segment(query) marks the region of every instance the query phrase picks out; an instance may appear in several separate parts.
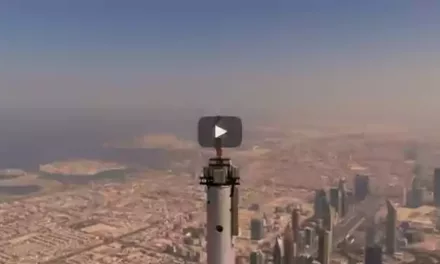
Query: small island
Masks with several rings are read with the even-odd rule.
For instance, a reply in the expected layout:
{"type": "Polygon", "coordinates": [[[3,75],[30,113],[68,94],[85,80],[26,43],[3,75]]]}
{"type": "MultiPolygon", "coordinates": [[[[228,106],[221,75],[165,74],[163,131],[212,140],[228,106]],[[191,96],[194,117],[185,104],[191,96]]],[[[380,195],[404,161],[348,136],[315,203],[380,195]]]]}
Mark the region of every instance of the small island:
{"type": "Polygon", "coordinates": [[[60,161],[39,166],[39,173],[42,178],[56,180],[63,183],[76,184],[84,184],[92,181],[109,179],[116,180],[120,180],[124,179],[128,170],[126,166],[117,163],[93,160],[87,160],[81,159],[77,160],[60,161]]]}

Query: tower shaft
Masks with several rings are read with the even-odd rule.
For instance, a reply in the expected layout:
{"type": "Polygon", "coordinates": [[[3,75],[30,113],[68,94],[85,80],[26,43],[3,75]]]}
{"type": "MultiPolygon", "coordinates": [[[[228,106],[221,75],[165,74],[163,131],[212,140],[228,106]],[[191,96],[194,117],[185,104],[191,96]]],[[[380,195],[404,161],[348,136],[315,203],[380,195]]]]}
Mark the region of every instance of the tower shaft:
{"type": "Polygon", "coordinates": [[[207,207],[207,248],[208,264],[222,264],[233,263],[233,255],[231,229],[231,217],[230,186],[208,186],[207,193],[208,202],[207,207]]]}
{"type": "Polygon", "coordinates": [[[200,184],[206,186],[207,190],[207,234],[206,238],[207,244],[207,258],[208,264],[227,264],[234,263],[233,236],[233,222],[235,228],[238,229],[238,224],[233,208],[236,205],[238,209],[238,200],[234,201],[233,197],[237,195],[234,191],[239,183],[238,169],[230,164],[230,159],[219,157],[209,159],[209,166],[204,168],[203,176],[200,179],[200,184]]]}

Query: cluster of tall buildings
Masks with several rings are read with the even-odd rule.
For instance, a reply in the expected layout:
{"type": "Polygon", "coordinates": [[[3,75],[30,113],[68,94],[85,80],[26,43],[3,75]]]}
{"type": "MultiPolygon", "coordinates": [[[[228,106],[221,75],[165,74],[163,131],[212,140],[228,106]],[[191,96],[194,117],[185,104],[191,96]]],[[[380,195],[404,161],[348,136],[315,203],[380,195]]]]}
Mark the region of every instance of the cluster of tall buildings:
{"type": "MultiPolygon", "coordinates": [[[[332,242],[333,240],[333,228],[336,218],[341,218],[347,215],[353,199],[353,193],[347,190],[345,179],[340,179],[337,187],[332,188],[327,192],[323,189],[315,190],[314,209],[314,216],[302,229],[300,225],[300,210],[297,208],[292,211],[291,221],[285,230],[282,236],[277,238],[273,250],[273,264],[305,264],[314,263],[329,264],[331,261],[331,255],[333,248],[332,242]],[[317,252],[316,259],[309,254],[311,252],[317,252]]],[[[361,188],[358,191],[362,192],[364,199],[367,195],[369,190],[367,185],[366,190],[361,188]]],[[[356,187],[356,178],[354,184],[356,187]]]]}
{"type": "MultiPolygon", "coordinates": [[[[426,188],[422,186],[422,178],[420,170],[421,170],[420,165],[416,164],[413,170],[414,175],[412,179],[410,189],[404,194],[405,206],[411,208],[417,208],[425,204],[425,197],[427,196],[427,192],[426,188]]],[[[433,198],[433,205],[440,208],[440,168],[435,168],[434,171],[432,184],[433,198]]]]}
{"type": "MultiPolygon", "coordinates": [[[[290,223],[285,228],[282,235],[276,237],[274,247],[272,253],[272,260],[274,264],[299,264],[303,262],[296,262],[298,255],[298,250],[303,247],[304,235],[304,231],[300,227],[301,208],[297,208],[292,209],[290,223]]],[[[251,220],[251,240],[259,240],[263,238],[264,234],[264,223],[265,219],[260,219],[256,218],[251,220]]],[[[266,263],[264,254],[260,251],[255,251],[250,254],[250,264],[259,264],[266,263]]]]}
{"type": "Polygon", "coordinates": [[[385,220],[385,228],[384,251],[382,245],[378,241],[376,229],[377,225],[374,218],[371,220],[366,229],[366,237],[364,257],[364,264],[383,264],[383,252],[387,255],[392,256],[396,253],[397,247],[397,211],[395,207],[391,201],[387,200],[386,204],[387,208],[387,214],[385,220]]]}
{"type": "MultiPolygon", "coordinates": [[[[309,264],[314,263],[327,264],[331,263],[331,259],[332,251],[335,245],[332,245],[333,239],[333,228],[336,221],[347,216],[351,209],[353,204],[365,200],[370,193],[370,179],[368,175],[358,175],[354,177],[353,186],[353,191],[347,190],[345,179],[340,179],[336,187],[332,187],[328,191],[321,189],[315,191],[314,206],[314,216],[301,226],[301,208],[294,208],[291,213],[290,223],[286,227],[281,235],[276,237],[271,257],[259,251],[255,251],[250,254],[250,264],[257,264],[267,263],[280,264],[309,264]]],[[[366,230],[366,238],[364,260],[364,264],[382,264],[383,254],[394,255],[396,251],[397,243],[397,214],[395,206],[389,201],[387,201],[387,215],[385,221],[385,239],[383,244],[379,244],[376,234],[376,225],[374,217],[366,230]]],[[[264,238],[264,219],[251,219],[251,240],[259,240],[264,238]]],[[[440,169],[438,175],[440,187],[440,169]]]]}
{"type": "MultiPolygon", "coordinates": [[[[339,218],[344,218],[349,213],[352,204],[363,201],[370,193],[370,177],[366,175],[356,175],[353,182],[353,191],[347,190],[345,179],[340,179],[337,186],[333,187],[328,190],[320,189],[315,191],[314,206],[314,216],[301,228],[300,223],[300,208],[295,208],[292,212],[290,222],[285,229],[282,235],[277,237],[273,248],[271,262],[264,259],[265,254],[260,251],[251,252],[250,259],[251,264],[269,263],[278,264],[303,264],[314,263],[329,264],[331,260],[334,222],[339,218]],[[312,253],[318,253],[311,257],[312,253]]],[[[387,212],[382,232],[376,232],[377,224],[374,218],[370,219],[366,229],[364,259],[364,264],[382,264],[384,256],[394,256],[398,250],[401,240],[401,234],[397,226],[397,209],[391,201],[387,199],[386,204],[387,212]],[[383,235],[382,239],[378,239],[377,234],[383,235]]],[[[422,185],[420,173],[421,167],[416,165],[413,171],[414,175],[409,190],[404,192],[406,206],[412,208],[423,206],[427,190],[422,185]]],[[[264,219],[252,219],[251,224],[251,239],[256,240],[264,239],[264,219]]],[[[433,203],[436,207],[440,207],[440,168],[435,168],[433,176],[433,203]]],[[[440,227],[440,213],[438,226],[440,227]]]]}
{"type": "MultiPolygon", "coordinates": [[[[274,264],[291,264],[314,263],[306,261],[313,261],[313,258],[309,257],[304,254],[300,254],[300,252],[304,252],[305,248],[308,247],[307,234],[307,229],[305,230],[301,229],[300,222],[301,224],[301,214],[299,208],[294,208],[292,211],[290,224],[287,225],[284,231],[282,236],[277,237],[275,243],[273,250],[273,256],[272,254],[274,264]]],[[[309,233],[309,238],[311,239],[312,235],[309,233]]]]}

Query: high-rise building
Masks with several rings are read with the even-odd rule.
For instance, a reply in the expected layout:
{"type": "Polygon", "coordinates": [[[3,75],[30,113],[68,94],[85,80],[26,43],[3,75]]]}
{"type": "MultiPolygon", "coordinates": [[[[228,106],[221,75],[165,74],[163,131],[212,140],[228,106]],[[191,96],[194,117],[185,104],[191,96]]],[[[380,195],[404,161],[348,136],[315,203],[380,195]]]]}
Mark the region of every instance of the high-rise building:
{"type": "Polygon", "coordinates": [[[348,211],[348,203],[347,192],[346,188],[345,179],[342,178],[339,180],[338,187],[340,194],[340,199],[341,201],[340,206],[341,206],[339,211],[338,212],[338,213],[341,218],[345,216],[348,211]]]}
{"type": "Polygon", "coordinates": [[[316,218],[322,218],[323,210],[323,201],[327,201],[327,195],[325,191],[326,190],[321,189],[315,191],[314,210],[314,214],[316,218]]]}
{"type": "Polygon", "coordinates": [[[367,264],[381,264],[383,263],[382,256],[382,248],[380,245],[374,244],[375,245],[370,245],[365,248],[365,254],[364,263],[367,264]]]}
{"type": "Polygon", "coordinates": [[[315,198],[315,219],[319,222],[321,219],[322,223],[322,224],[325,229],[330,230],[332,226],[332,216],[333,218],[331,207],[326,194],[324,190],[319,190],[321,191],[317,191],[315,198]]]}
{"type": "Polygon", "coordinates": [[[423,175],[423,168],[420,164],[416,163],[413,168],[412,172],[415,176],[419,177],[423,175]]]}
{"type": "Polygon", "coordinates": [[[414,175],[411,182],[411,189],[417,189],[421,188],[421,186],[420,177],[416,175],[414,175]]]}
{"type": "Polygon", "coordinates": [[[317,260],[322,264],[330,264],[331,259],[332,245],[332,231],[326,230],[321,230],[319,235],[318,246],[318,258],[317,260]]]}
{"type": "Polygon", "coordinates": [[[312,264],[316,263],[313,257],[307,254],[302,254],[297,257],[297,259],[296,264],[312,264]]]}
{"type": "Polygon", "coordinates": [[[407,160],[417,160],[418,156],[418,150],[416,145],[414,144],[412,144],[412,145],[405,148],[404,153],[404,158],[407,160]]]}
{"type": "Polygon", "coordinates": [[[278,237],[277,236],[273,250],[273,264],[284,264],[284,255],[285,257],[284,250],[283,242],[282,238],[278,237]]]}
{"type": "Polygon", "coordinates": [[[318,235],[320,231],[322,229],[324,229],[323,219],[321,218],[319,218],[315,220],[315,231],[318,235]]]}
{"type": "Polygon", "coordinates": [[[296,248],[293,237],[292,228],[288,224],[283,235],[284,257],[284,264],[293,264],[296,256],[296,248]]]}
{"type": "Polygon", "coordinates": [[[295,242],[297,246],[297,250],[298,254],[304,252],[305,248],[305,232],[304,230],[300,230],[299,232],[298,230],[298,237],[297,237],[295,242]]]}
{"type": "Polygon", "coordinates": [[[325,230],[332,230],[333,224],[333,220],[334,212],[331,207],[326,197],[324,197],[322,203],[322,214],[323,226],[325,230]]]}
{"type": "Polygon", "coordinates": [[[291,215],[291,223],[294,242],[298,242],[299,238],[300,224],[300,217],[301,217],[299,208],[294,208],[291,215]]]}
{"type": "Polygon", "coordinates": [[[335,209],[335,213],[336,211],[340,216],[341,202],[341,197],[339,188],[331,188],[329,192],[330,192],[330,205],[335,209]]]}
{"type": "Polygon", "coordinates": [[[251,235],[251,240],[260,240],[264,238],[264,223],[262,219],[258,218],[255,218],[251,219],[250,227],[251,235]]]}
{"type": "Polygon", "coordinates": [[[298,247],[297,243],[294,242],[293,245],[293,257],[291,261],[289,263],[289,261],[285,263],[297,264],[296,263],[296,261],[299,253],[298,252],[298,247]]]}
{"type": "Polygon", "coordinates": [[[407,206],[409,200],[408,197],[408,193],[409,193],[406,187],[402,187],[401,200],[400,204],[403,206],[407,206]]]}
{"type": "Polygon", "coordinates": [[[440,207],[440,168],[436,168],[434,171],[433,187],[434,195],[434,202],[435,206],[440,207]]]}
{"type": "Polygon", "coordinates": [[[366,247],[368,246],[375,245],[376,241],[376,224],[374,219],[375,218],[371,219],[365,231],[365,237],[366,241],[365,243],[366,247]]]}
{"type": "Polygon", "coordinates": [[[264,264],[264,256],[262,252],[260,251],[254,251],[250,253],[250,264],[264,264]]]}
{"type": "Polygon", "coordinates": [[[437,206],[436,213],[436,217],[435,222],[437,231],[439,231],[440,229],[440,210],[437,206]]]}
{"type": "Polygon", "coordinates": [[[347,190],[346,195],[347,193],[347,204],[348,204],[347,208],[350,209],[350,208],[355,202],[355,196],[352,190],[347,190]]]}
{"type": "Polygon", "coordinates": [[[305,231],[304,244],[310,247],[313,247],[314,245],[314,241],[316,236],[315,229],[312,227],[306,227],[304,231],[305,231]]]}
{"type": "Polygon", "coordinates": [[[420,207],[423,203],[423,194],[424,196],[423,190],[421,186],[419,177],[418,176],[414,176],[412,181],[411,188],[408,199],[409,198],[407,202],[407,206],[411,208],[416,208],[420,207]]]}
{"type": "Polygon", "coordinates": [[[365,199],[369,193],[370,189],[369,188],[369,176],[367,175],[361,175],[359,174],[355,176],[354,183],[354,192],[356,201],[361,201],[365,199]]]}
{"type": "Polygon", "coordinates": [[[386,234],[385,240],[386,254],[390,255],[394,255],[396,250],[396,243],[397,241],[396,236],[397,214],[396,209],[392,203],[391,201],[387,200],[387,206],[386,227],[386,234]]]}

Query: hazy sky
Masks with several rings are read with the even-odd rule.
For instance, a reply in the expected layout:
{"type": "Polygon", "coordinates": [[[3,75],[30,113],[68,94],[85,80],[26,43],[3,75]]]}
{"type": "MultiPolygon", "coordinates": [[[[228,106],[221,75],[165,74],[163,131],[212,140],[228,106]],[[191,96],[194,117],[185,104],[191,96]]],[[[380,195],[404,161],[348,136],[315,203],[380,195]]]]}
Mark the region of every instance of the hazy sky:
{"type": "Polygon", "coordinates": [[[213,1],[177,0],[145,1],[41,0],[37,1],[3,0],[0,4],[0,106],[5,107],[51,107],[164,106],[168,105],[210,107],[218,105],[268,109],[337,109],[344,112],[359,108],[399,113],[427,113],[440,110],[440,1],[381,0],[357,1],[319,1],[233,0],[213,1]]]}

